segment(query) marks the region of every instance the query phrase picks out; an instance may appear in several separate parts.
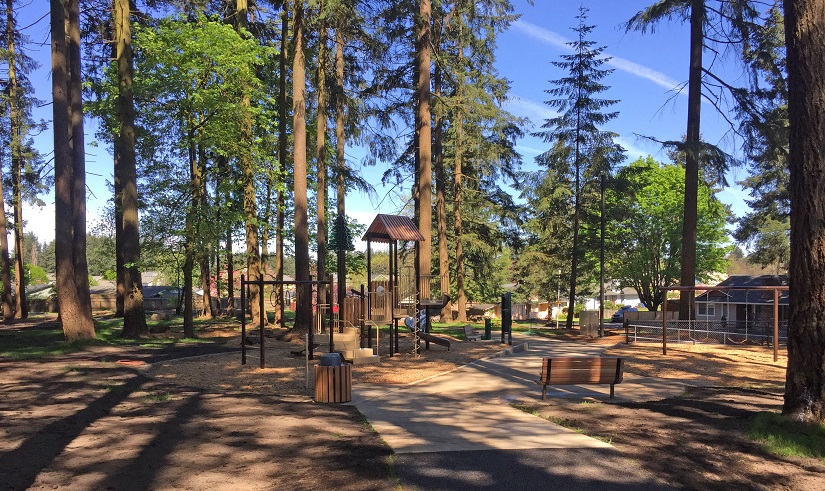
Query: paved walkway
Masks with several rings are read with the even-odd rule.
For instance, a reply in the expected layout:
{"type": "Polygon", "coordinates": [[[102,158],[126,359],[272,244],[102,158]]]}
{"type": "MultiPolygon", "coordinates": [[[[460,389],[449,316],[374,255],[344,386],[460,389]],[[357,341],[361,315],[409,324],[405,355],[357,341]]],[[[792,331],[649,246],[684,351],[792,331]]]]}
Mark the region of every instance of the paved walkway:
{"type": "MultiPolygon", "coordinates": [[[[621,462],[622,458],[609,444],[583,435],[512,407],[510,402],[526,398],[540,399],[539,385],[535,384],[544,356],[597,356],[602,346],[527,336],[514,337],[514,348],[501,356],[475,362],[450,372],[399,388],[360,385],[353,388],[353,403],[398,456],[399,475],[427,489],[508,489],[511,485],[490,484],[490,475],[477,469],[479,464],[472,463],[480,454],[486,457],[485,469],[494,465],[508,467],[502,463],[534,459],[548,449],[554,450],[551,462],[564,455],[593,454],[603,464],[597,467],[580,465],[588,459],[577,461],[578,477],[566,474],[573,468],[567,465],[562,476],[557,474],[560,468],[526,465],[522,479],[536,479],[587,488],[582,482],[569,480],[582,478],[582,473],[591,474],[586,481],[592,483],[594,489],[617,489],[614,484],[657,488],[659,484],[631,463],[621,462]],[[448,474],[464,465],[467,479],[458,479],[453,487],[442,478],[432,482],[433,475],[448,474]],[[622,478],[616,475],[616,467],[624,467],[622,478]],[[423,474],[420,467],[424,462],[430,462],[423,474]],[[529,478],[532,471],[540,474],[529,478]]],[[[623,383],[617,386],[614,401],[656,400],[681,394],[685,384],[666,380],[636,377],[626,374],[623,383]]],[[[608,399],[610,386],[567,386],[548,390],[548,398],[566,397],[608,399]]]]}

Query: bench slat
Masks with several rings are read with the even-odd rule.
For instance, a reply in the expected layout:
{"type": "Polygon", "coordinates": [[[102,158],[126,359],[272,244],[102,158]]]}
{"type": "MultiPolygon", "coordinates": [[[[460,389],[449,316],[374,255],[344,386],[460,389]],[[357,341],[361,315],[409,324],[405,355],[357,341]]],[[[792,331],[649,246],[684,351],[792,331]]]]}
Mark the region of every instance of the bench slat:
{"type": "Polygon", "coordinates": [[[550,373],[546,380],[548,384],[557,383],[561,384],[568,383],[572,384],[581,383],[591,383],[596,384],[613,383],[617,383],[616,370],[615,366],[594,372],[584,370],[574,371],[558,372],[554,370],[550,373]]]}

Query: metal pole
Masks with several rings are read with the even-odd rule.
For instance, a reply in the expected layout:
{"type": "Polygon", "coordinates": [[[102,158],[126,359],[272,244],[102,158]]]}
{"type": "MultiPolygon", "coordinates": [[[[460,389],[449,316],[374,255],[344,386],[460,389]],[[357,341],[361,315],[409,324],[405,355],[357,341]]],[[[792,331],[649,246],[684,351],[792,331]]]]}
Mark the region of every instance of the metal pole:
{"type": "Polygon", "coordinates": [[[774,307],[773,311],[774,319],[774,331],[773,354],[773,360],[774,362],[778,361],[778,353],[779,331],[779,290],[774,288],[773,293],[774,307]]]}
{"type": "Polygon", "coordinates": [[[604,240],[605,230],[605,200],[606,176],[604,172],[601,173],[600,192],[601,207],[600,212],[600,295],[599,318],[599,338],[604,337],[604,324],[603,320],[604,316],[604,275],[605,253],[605,244],[604,240]]]}
{"type": "Polygon", "coordinates": [[[246,292],[245,285],[245,277],[242,273],[240,286],[241,290],[241,329],[242,365],[245,365],[247,361],[246,358],[246,346],[245,339],[246,335],[245,304],[246,297],[245,292],[246,292]]]}

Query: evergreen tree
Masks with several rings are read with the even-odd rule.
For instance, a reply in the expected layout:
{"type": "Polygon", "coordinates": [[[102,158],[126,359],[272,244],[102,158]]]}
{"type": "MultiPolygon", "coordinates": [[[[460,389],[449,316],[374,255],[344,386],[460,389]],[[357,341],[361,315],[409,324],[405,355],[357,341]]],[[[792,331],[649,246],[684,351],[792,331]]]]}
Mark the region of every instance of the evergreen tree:
{"type": "MultiPolygon", "coordinates": [[[[585,184],[594,182],[600,175],[610,173],[613,166],[623,158],[623,149],[613,141],[616,135],[599,128],[618,116],[618,112],[604,112],[617,101],[596,97],[609,88],[600,82],[614,70],[599,68],[608,60],[600,56],[606,47],[595,47],[595,42],[587,39],[595,26],[586,25],[587,9],[581,8],[578,17],[579,25],[573,29],[577,34],[578,39],[569,43],[574,53],[561,56],[562,60],[551,62],[557,67],[567,72],[567,76],[550,82],[556,87],[545,91],[555,98],[545,102],[552,108],[558,111],[559,115],[545,121],[540,132],[533,134],[554,145],[551,149],[537,157],[538,164],[551,169],[570,186],[572,237],[569,268],[569,312],[573,311],[576,296],[580,263],[585,257],[581,237],[583,216],[588,204],[585,191],[585,184]]],[[[567,328],[571,330],[573,315],[567,317],[567,328]]]]}
{"type": "Polygon", "coordinates": [[[749,176],[739,183],[749,192],[751,199],[745,200],[751,210],[740,218],[734,236],[738,242],[751,245],[754,251],[749,258],[764,267],[774,265],[778,274],[786,270],[789,258],[790,202],[788,191],[788,129],[787,86],[785,74],[785,52],[782,14],[777,1],[762,17],[763,21],[751,29],[751,39],[745,45],[743,56],[751,75],[748,88],[730,89],[737,102],[737,116],[741,122],[740,131],[744,139],[744,149],[749,161],[749,176]]]}

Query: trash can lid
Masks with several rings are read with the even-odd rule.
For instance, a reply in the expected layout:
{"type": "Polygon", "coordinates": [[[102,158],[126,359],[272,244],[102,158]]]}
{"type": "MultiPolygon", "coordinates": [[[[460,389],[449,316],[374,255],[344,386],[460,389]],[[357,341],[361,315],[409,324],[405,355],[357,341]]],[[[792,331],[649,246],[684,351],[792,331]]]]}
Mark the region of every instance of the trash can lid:
{"type": "Polygon", "coordinates": [[[338,366],[342,365],[342,358],[340,354],[336,352],[332,353],[329,353],[321,355],[320,360],[320,366],[338,366]]]}

